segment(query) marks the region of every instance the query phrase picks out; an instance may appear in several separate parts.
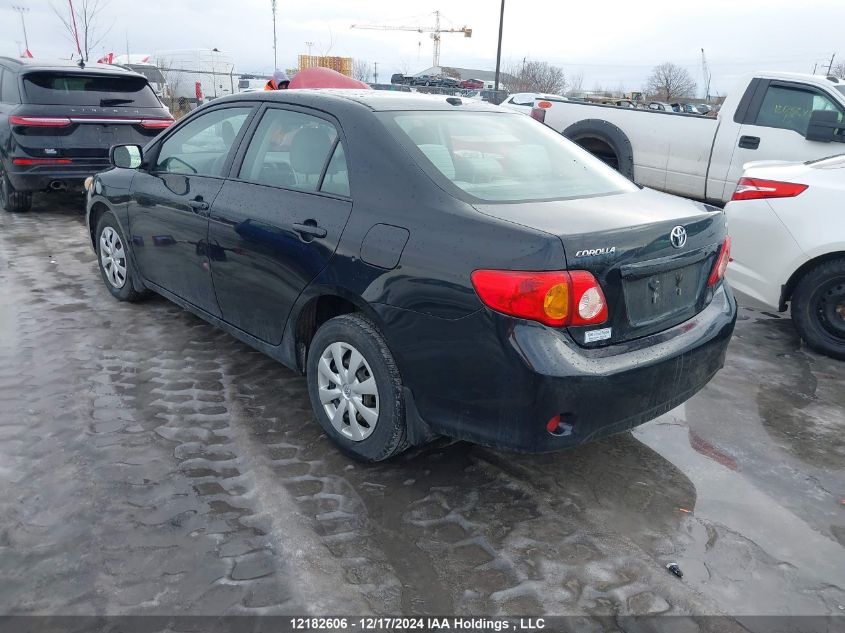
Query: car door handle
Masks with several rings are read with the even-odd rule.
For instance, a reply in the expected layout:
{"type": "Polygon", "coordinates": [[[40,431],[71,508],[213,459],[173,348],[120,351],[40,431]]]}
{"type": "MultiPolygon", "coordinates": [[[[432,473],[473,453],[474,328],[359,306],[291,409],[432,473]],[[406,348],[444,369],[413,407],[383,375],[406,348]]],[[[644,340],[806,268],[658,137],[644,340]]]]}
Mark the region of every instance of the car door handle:
{"type": "Polygon", "coordinates": [[[746,135],[740,137],[738,145],[740,148],[751,149],[758,149],[760,142],[760,137],[752,136],[744,136],[746,135]]]}
{"type": "Polygon", "coordinates": [[[327,234],[326,229],[318,226],[314,220],[307,220],[303,223],[297,223],[293,224],[294,230],[302,236],[305,240],[316,238],[325,238],[327,234]]]}
{"type": "Polygon", "coordinates": [[[191,208],[195,210],[202,211],[208,210],[210,205],[206,202],[200,199],[196,199],[192,200],[188,200],[188,204],[191,208]]]}

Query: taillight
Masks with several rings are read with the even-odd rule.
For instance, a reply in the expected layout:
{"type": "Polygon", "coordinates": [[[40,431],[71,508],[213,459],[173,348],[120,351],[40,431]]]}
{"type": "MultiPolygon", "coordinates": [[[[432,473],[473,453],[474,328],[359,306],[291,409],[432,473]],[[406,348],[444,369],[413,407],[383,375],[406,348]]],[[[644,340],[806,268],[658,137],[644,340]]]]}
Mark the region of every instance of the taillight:
{"type": "Polygon", "coordinates": [[[150,129],[165,129],[169,127],[174,123],[174,119],[145,119],[141,121],[140,125],[145,128],[150,129]]]}
{"type": "Polygon", "coordinates": [[[731,240],[730,236],[725,238],[720,249],[719,254],[707,282],[708,287],[711,287],[724,278],[725,272],[730,260],[731,240]]]}
{"type": "Polygon", "coordinates": [[[776,198],[795,197],[807,189],[807,185],[802,184],[743,177],[739,181],[733,195],[732,200],[746,200],[776,198]]]}
{"type": "Polygon", "coordinates": [[[45,165],[73,164],[71,159],[52,159],[30,158],[16,158],[12,160],[12,164],[22,166],[45,165]]]}
{"type": "Polygon", "coordinates": [[[538,107],[534,107],[531,111],[530,116],[535,119],[544,124],[545,118],[546,110],[542,108],[538,107]]]}
{"type": "Polygon", "coordinates": [[[585,271],[545,271],[539,272],[488,270],[477,270],[472,273],[471,277],[474,288],[483,302],[492,309],[505,314],[539,322],[556,327],[571,325],[593,325],[605,322],[608,314],[606,301],[600,286],[592,274],[585,271]]]}
{"type": "Polygon", "coordinates": [[[66,127],[71,125],[71,119],[64,117],[53,117],[25,116],[12,115],[8,117],[10,125],[26,126],[33,127],[66,127]]]}

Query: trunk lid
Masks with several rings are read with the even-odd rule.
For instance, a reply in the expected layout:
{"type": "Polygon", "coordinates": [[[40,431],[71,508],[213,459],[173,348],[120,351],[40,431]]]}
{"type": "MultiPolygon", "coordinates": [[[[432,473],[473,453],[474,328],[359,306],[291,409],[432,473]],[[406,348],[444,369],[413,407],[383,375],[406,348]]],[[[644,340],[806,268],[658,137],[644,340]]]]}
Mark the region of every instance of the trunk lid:
{"type": "Polygon", "coordinates": [[[608,321],[602,325],[568,328],[575,341],[584,346],[595,347],[629,340],[662,331],[689,319],[706,307],[712,297],[712,289],[707,287],[707,280],[726,234],[724,214],[717,208],[649,190],[571,200],[511,204],[476,204],[476,208],[483,213],[538,229],[558,236],[563,244],[566,261],[561,263],[561,269],[589,271],[597,278],[604,292],[609,308],[608,321]],[[682,227],[687,239],[672,241],[671,234],[676,227],[682,227]]]}
{"type": "Polygon", "coordinates": [[[109,148],[114,145],[128,143],[146,144],[163,129],[164,121],[172,119],[170,113],[160,102],[144,77],[128,73],[124,75],[100,73],[85,74],[57,71],[39,71],[24,75],[23,82],[24,93],[23,104],[15,110],[14,115],[36,123],[11,126],[17,145],[29,156],[38,159],[68,159],[79,168],[107,168],[109,148]],[[52,125],[37,124],[46,119],[54,120],[52,125]]]}

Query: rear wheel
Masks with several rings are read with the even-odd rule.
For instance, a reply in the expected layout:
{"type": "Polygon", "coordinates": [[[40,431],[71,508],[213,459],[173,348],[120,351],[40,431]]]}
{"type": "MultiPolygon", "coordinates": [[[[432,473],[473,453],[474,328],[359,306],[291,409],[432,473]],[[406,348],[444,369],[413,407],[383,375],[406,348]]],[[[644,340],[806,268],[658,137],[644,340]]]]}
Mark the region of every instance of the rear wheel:
{"type": "Polygon", "coordinates": [[[791,305],[793,322],[799,334],[812,349],[831,357],[845,360],[845,258],[825,262],[805,273],[798,283],[792,296],[791,305]]]}
{"type": "Polygon", "coordinates": [[[26,212],[30,210],[32,205],[32,192],[18,192],[12,185],[0,162],[0,207],[9,212],[26,212]]]}
{"type": "Polygon", "coordinates": [[[372,462],[384,460],[401,452],[407,447],[407,439],[402,381],[394,359],[382,335],[372,321],[360,314],[346,314],[331,319],[320,327],[310,345],[307,362],[307,379],[309,395],[313,409],[320,425],[341,450],[358,460],[372,462]]]}

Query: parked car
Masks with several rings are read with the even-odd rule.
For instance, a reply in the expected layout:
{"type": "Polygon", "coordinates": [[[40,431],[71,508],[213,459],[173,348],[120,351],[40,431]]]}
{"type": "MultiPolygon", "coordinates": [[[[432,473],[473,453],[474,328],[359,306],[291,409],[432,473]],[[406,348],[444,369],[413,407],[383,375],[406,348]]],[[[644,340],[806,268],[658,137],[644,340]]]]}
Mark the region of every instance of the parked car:
{"type": "Polygon", "coordinates": [[[411,78],[410,86],[436,86],[440,85],[440,78],[436,76],[432,75],[419,75],[411,78]]]}
{"type": "Polygon", "coordinates": [[[485,83],[483,80],[475,79],[468,79],[460,82],[460,87],[464,89],[468,89],[479,90],[485,88],[485,83]]]}
{"type": "Polygon", "coordinates": [[[698,115],[703,113],[693,104],[687,103],[672,103],[672,108],[677,112],[681,112],[689,114],[694,114],[698,115]]]}
{"type": "Polygon", "coordinates": [[[792,73],[765,72],[744,77],[723,103],[718,116],[657,116],[654,110],[613,108],[587,103],[561,102],[548,109],[535,111],[534,115],[641,185],[676,194],[720,204],[730,201],[746,162],[762,160],[805,161],[840,153],[837,145],[845,140],[845,84],[834,78],[792,73]]]}
{"type": "Polygon", "coordinates": [[[144,76],[112,65],[97,64],[81,67],[68,62],[0,57],[0,205],[7,211],[22,212],[30,210],[33,192],[82,189],[84,178],[109,167],[109,149],[111,145],[123,143],[145,143],[173,122],[171,115],[158,99],[144,76]]]}
{"type": "Polygon", "coordinates": [[[673,112],[676,110],[669,103],[663,102],[653,101],[648,104],[648,109],[651,110],[663,112],[673,112]]]}
{"type": "Polygon", "coordinates": [[[407,83],[407,78],[401,73],[397,73],[392,75],[391,76],[390,84],[396,84],[401,85],[407,83]]]}
{"type": "Polygon", "coordinates": [[[783,312],[789,305],[793,322],[798,332],[811,348],[834,358],[845,359],[845,220],[842,213],[842,201],[845,196],[845,154],[804,163],[750,162],[743,174],[732,200],[725,208],[733,241],[733,260],[728,269],[728,277],[740,297],[750,305],[783,312]]]}
{"type": "Polygon", "coordinates": [[[444,77],[440,79],[439,84],[441,87],[459,89],[461,86],[458,80],[451,77],[444,77]]]}
{"type": "Polygon", "coordinates": [[[379,461],[439,434],[522,451],[546,451],[572,446],[633,427],[683,402],[706,384],[722,364],[736,316],[732,293],[722,279],[728,257],[725,218],[719,209],[640,188],[559,135],[525,117],[480,103],[410,93],[291,91],[228,96],[195,111],[147,146],[124,145],[113,148],[114,169],[98,175],[89,189],[87,224],[106,288],[118,300],[135,301],[155,291],[305,375],[314,414],[329,437],[344,451],[361,460],[379,461]]]}
{"type": "Polygon", "coordinates": [[[566,101],[568,98],[557,95],[551,95],[540,93],[516,93],[510,95],[498,105],[507,109],[519,112],[523,114],[529,115],[537,102],[542,101],[566,101]]]}

